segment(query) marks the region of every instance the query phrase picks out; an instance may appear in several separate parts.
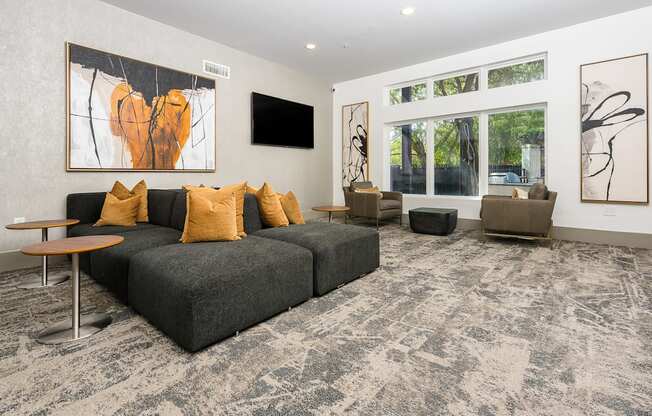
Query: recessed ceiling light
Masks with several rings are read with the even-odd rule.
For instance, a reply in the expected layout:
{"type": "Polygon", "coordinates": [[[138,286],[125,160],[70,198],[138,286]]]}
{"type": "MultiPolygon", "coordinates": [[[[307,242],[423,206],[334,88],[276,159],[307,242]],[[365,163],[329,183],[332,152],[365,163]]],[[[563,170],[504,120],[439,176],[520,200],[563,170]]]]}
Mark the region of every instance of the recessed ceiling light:
{"type": "Polygon", "coordinates": [[[317,48],[316,44],[312,43],[307,43],[305,46],[306,49],[313,50],[317,48]]]}
{"type": "Polygon", "coordinates": [[[412,7],[407,7],[402,9],[401,10],[401,14],[405,16],[407,16],[412,15],[415,11],[416,10],[412,7]]]}

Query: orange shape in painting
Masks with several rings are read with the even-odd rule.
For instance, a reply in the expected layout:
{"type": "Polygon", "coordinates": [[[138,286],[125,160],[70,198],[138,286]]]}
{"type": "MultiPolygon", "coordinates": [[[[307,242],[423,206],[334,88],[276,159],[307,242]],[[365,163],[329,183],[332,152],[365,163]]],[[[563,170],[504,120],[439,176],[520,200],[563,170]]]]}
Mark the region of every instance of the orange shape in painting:
{"type": "Polygon", "coordinates": [[[112,134],[121,138],[128,145],[132,159],[132,168],[137,169],[174,169],[182,149],[189,137],[191,125],[191,108],[180,89],[170,90],[167,95],[153,98],[152,106],[148,105],[140,93],[134,91],[128,83],[123,82],[115,86],[111,96],[111,119],[110,123],[112,134]]]}

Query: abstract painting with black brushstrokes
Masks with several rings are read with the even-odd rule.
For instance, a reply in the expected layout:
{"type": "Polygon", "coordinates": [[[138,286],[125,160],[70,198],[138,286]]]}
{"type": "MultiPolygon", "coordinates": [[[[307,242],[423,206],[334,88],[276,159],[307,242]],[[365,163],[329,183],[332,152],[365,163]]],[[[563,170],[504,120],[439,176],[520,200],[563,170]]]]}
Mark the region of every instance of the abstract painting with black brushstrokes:
{"type": "Polygon", "coordinates": [[[648,60],[647,54],[583,65],[581,70],[581,199],[585,202],[601,202],[645,204],[649,202],[648,187],[648,74],[647,70],[648,60]]]}
{"type": "Polygon", "coordinates": [[[67,170],[200,171],[215,171],[215,80],[68,43],[68,147],[67,170]]]}
{"type": "Polygon", "coordinates": [[[343,186],[349,186],[351,182],[360,182],[369,180],[369,167],[368,102],[362,102],[343,106],[342,113],[342,146],[343,150],[342,169],[342,178],[343,186]]]}

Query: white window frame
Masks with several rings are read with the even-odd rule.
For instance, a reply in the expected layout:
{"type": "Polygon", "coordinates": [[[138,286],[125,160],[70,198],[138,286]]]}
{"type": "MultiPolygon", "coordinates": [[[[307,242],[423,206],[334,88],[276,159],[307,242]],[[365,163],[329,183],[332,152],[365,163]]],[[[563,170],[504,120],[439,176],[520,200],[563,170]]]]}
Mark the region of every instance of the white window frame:
{"type": "Polygon", "coordinates": [[[443,96],[436,96],[434,93],[434,84],[435,82],[472,74],[478,74],[478,89],[474,91],[470,91],[466,93],[459,93],[454,95],[457,95],[475,93],[482,91],[482,80],[483,76],[482,72],[482,68],[475,68],[469,70],[461,71],[445,74],[440,75],[430,78],[430,85],[432,89],[432,93],[430,95],[431,98],[436,99],[434,100],[444,98],[443,96]]]}
{"type": "Polygon", "coordinates": [[[479,89],[465,94],[484,92],[501,88],[515,87],[548,80],[548,61],[549,59],[547,51],[529,55],[496,62],[480,66],[438,74],[431,76],[398,83],[391,84],[386,86],[383,96],[383,101],[384,105],[391,107],[403,104],[422,103],[427,101],[440,99],[446,97],[434,96],[434,82],[441,80],[474,73],[479,73],[479,89]],[[488,83],[488,76],[490,70],[503,68],[530,62],[538,61],[543,59],[544,65],[544,75],[542,80],[533,81],[517,84],[508,85],[500,87],[489,88],[488,83]],[[420,84],[426,82],[427,97],[423,100],[406,103],[390,104],[390,90],[420,84]]]}
{"type": "Polygon", "coordinates": [[[543,182],[545,185],[548,181],[549,172],[548,165],[549,160],[548,155],[549,151],[548,146],[548,109],[547,103],[540,103],[531,105],[510,107],[490,110],[484,112],[486,115],[486,156],[486,170],[483,176],[486,184],[485,195],[488,193],[488,181],[489,171],[488,167],[489,151],[489,147],[488,143],[489,137],[489,115],[500,114],[513,112],[530,111],[542,110],[544,114],[544,174],[543,182]]]}
{"type": "Polygon", "coordinates": [[[514,87],[529,84],[533,82],[537,82],[546,81],[548,78],[548,58],[547,53],[542,53],[540,54],[531,55],[524,57],[500,62],[485,66],[485,85],[486,90],[495,90],[501,88],[514,87]],[[517,84],[513,84],[490,88],[488,84],[489,72],[492,70],[510,67],[513,66],[533,62],[543,60],[543,68],[544,72],[542,80],[535,80],[517,84]]]}
{"type": "Polygon", "coordinates": [[[427,196],[437,197],[472,198],[477,198],[481,196],[482,183],[481,174],[481,163],[479,163],[478,172],[479,178],[479,184],[478,189],[479,195],[463,196],[465,195],[439,195],[435,194],[435,174],[436,170],[434,158],[434,144],[434,126],[435,122],[453,120],[458,118],[471,117],[477,117],[479,125],[478,144],[478,153],[479,161],[482,161],[483,157],[483,153],[481,151],[481,130],[480,125],[482,112],[470,112],[466,113],[461,113],[453,115],[448,115],[436,117],[429,119],[429,133],[431,137],[431,141],[428,145],[431,152],[430,163],[432,171],[432,181],[426,185],[427,187],[427,196]]]}
{"type": "Polygon", "coordinates": [[[406,120],[386,124],[384,129],[385,151],[383,157],[384,172],[383,187],[391,190],[391,133],[394,128],[419,122],[426,122],[426,194],[405,194],[411,197],[419,197],[465,199],[479,199],[488,194],[489,158],[489,115],[523,111],[544,110],[544,166],[545,170],[544,183],[548,181],[549,172],[548,143],[548,111],[546,102],[531,105],[497,108],[480,111],[406,120]],[[479,129],[478,145],[479,169],[478,173],[479,177],[478,195],[472,196],[450,195],[435,195],[434,130],[434,124],[439,121],[451,120],[464,117],[478,117],[479,129]]]}
{"type": "Polygon", "coordinates": [[[428,83],[428,79],[420,79],[416,80],[390,85],[386,87],[385,98],[385,105],[392,107],[404,104],[409,104],[417,102],[422,102],[428,100],[430,97],[431,88],[430,88],[428,83]],[[425,99],[403,103],[391,104],[390,91],[394,89],[408,87],[412,87],[421,84],[426,84],[426,95],[425,99]]]}

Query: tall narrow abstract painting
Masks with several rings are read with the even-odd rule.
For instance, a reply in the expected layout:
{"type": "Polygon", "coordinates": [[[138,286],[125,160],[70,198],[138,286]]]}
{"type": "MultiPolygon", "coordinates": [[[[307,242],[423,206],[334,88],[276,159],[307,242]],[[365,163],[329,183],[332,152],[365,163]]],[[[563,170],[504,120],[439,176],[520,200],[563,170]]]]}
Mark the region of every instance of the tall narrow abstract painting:
{"type": "Polygon", "coordinates": [[[67,169],[71,171],[98,170],[174,171],[195,171],[210,172],[215,170],[215,81],[210,79],[74,44],[67,43],[67,93],[68,139],[67,169]]]}
{"type": "Polygon", "coordinates": [[[342,178],[343,186],[348,186],[352,182],[369,181],[369,149],[368,102],[362,102],[343,106],[342,113],[342,146],[343,150],[342,169],[342,178]]]}
{"type": "Polygon", "coordinates": [[[649,203],[648,132],[648,54],[634,56],[589,64],[581,66],[581,198],[585,202],[644,204],[649,203]]]}

